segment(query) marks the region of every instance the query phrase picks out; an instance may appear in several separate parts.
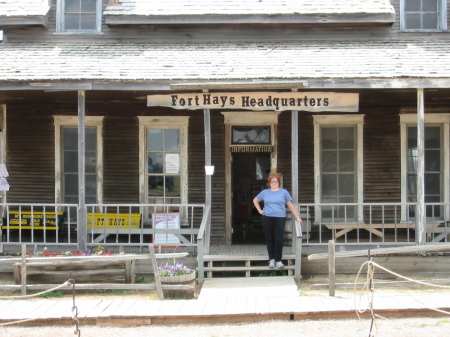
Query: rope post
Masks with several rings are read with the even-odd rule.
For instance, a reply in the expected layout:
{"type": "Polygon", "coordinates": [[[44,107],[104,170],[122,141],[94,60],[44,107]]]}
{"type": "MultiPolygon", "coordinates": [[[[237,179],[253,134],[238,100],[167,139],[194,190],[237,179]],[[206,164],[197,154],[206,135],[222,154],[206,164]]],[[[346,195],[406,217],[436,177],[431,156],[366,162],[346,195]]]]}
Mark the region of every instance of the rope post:
{"type": "Polygon", "coordinates": [[[335,244],[333,240],[329,240],[328,245],[328,255],[329,275],[329,296],[335,297],[335,290],[336,286],[335,281],[335,244]]]}
{"type": "Polygon", "coordinates": [[[27,276],[26,265],[26,260],[27,256],[26,251],[26,245],[22,245],[21,248],[22,261],[21,266],[21,295],[26,295],[27,290],[26,289],[26,285],[27,279],[26,281],[27,276]]]}

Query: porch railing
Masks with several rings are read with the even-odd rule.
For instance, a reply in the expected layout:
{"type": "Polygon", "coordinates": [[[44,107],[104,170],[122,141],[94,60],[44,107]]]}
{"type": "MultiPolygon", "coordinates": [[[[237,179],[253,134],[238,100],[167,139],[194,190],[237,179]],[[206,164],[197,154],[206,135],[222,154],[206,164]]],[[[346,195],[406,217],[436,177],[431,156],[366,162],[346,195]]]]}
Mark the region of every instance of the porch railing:
{"type": "MultiPolygon", "coordinates": [[[[87,246],[135,246],[142,247],[152,243],[157,247],[167,246],[186,247],[196,247],[198,231],[204,214],[205,205],[200,204],[86,204],[87,214],[87,246]]],[[[3,207],[0,246],[23,244],[38,246],[50,246],[54,245],[77,246],[77,231],[78,217],[76,204],[45,204],[3,203],[3,207]]]]}
{"type": "MultiPolygon", "coordinates": [[[[334,204],[328,203],[314,204],[299,204],[299,212],[303,220],[302,228],[304,245],[327,244],[329,240],[334,240],[337,244],[354,245],[363,244],[386,245],[411,245],[416,243],[416,223],[417,203],[344,203],[334,204]]],[[[448,242],[450,233],[449,203],[426,203],[426,224],[424,224],[426,238],[426,242],[448,242]]]]}

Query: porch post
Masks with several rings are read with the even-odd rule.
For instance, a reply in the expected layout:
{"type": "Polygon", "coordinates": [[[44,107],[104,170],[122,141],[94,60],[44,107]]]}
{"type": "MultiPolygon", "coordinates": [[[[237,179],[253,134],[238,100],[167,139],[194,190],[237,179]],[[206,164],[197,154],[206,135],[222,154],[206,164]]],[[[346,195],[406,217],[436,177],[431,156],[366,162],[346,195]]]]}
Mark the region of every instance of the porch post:
{"type": "MultiPolygon", "coordinates": [[[[205,144],[205,172],[206,170],[206,166],[211,166],[211,138],[210,115],[210,109],[204,109],[204,122],[205,144]]],[[[205,179],[205,199],[206,209],[211,209],[211,179],[212,175],[206,172],[205,179]]],[[[205,241],[204,239],[205,248],[204,252],[209,255],[211,224],[211,214],[212,213],[208,214],[208,219],[205,230],[205,241]]]]}
{"type": "Polygon", "coordinates": [[[79,90],[78,93],[78,200],[79,198],[77,214],[77,243],[78,251],[86,251],[87,231],[87,213],[85,201],[85,90],[79,90]]]}
{"type": "Polygon", "coordinates": [[[420,245],[425,244],[425,234],[426,219],[425,196],[424,176],[425,172],[424,141],[424,134],[425,130],[424,125],[424,88],[418,88],[417,91],[417,156],[417,198],[416,221],[416,242],[420,245]]]}
{"type": "MultiPolygon", "coordinates": [[[[299,216],[301,216],[298,206],[299,190],[298,185],[298,173],[299,175],[298,163],[298,111],[293,109],[291,117],[291,163],[292,185],[292,192],[293,204],[295,208],[299,212],[299,216]]],[[[294,275],[296,282],[300,282],[301,272],[301,264],[302,242],[302,238],[297,238],[302,233],[297,233],[295,221],[292,217],[292,248],[295,253],[296,257],[295,262],[295,275],[294,275]]],[[[301,232],[301,225],[300,230],[301,232]]]]}

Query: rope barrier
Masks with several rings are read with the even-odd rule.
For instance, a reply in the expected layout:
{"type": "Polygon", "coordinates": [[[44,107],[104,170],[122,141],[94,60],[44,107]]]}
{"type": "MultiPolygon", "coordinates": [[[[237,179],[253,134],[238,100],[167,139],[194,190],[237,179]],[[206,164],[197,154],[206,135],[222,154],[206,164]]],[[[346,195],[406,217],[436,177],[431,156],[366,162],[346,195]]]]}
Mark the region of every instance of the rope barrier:
{"type": "MultiPolygon", "coordinates": [[[[372,320],[372,324],[375,325],[375,331],[377,331],[376,318],[387,319],[375,313],[373,307],[375,288],[374,276],[376,267],[399,278],[419,284],[431,287],[450,289],[450,286],[437,285],[421,281],[415,280],[411,278],[401,275],[390,270],[376,263],[372,259],[363,263],[360,268],[357,274],[354,285],[354,297],[355,311],[359,320],[361,320],[361,314],[368,312],[372,320]],[[363,269],[367,264],[366,282],[364,282],[362,288],[358,291],[360,291],[360,305],[364,292],[367,291],[367,307],[363,309],[360,309],[357,302],[357,286],[359,278],[362,273],[363,269]]],[[[442,313],[450,316],[450,312],[435,308],[427,307],[427,309],[442,313]]],[[[372,325],[371,327],[369,337],[377,336],[372,333],[372,325]]]]}
{"type": "MultiPolygon", "coordinates": [[[[75,303],[75,284],[74,280],[70,279],[69,280],[58,286],[38,293],[29,295],[11,296],[0,296],[0,299],[24,299],[34,297],[60,289],[67,286],[72,286],[73,305],[71,309],[72,316],[71,314],[72,319],[75,323],[75,329],[74,334],[80,337],[81,333],[79,329],[78,309],[75,303]]],[[[3,323],[0,323],[0,327],[33,321],[40,319],[44,319],[49,317],[43,316],[39,316],[39,317],[3,323]]]]}

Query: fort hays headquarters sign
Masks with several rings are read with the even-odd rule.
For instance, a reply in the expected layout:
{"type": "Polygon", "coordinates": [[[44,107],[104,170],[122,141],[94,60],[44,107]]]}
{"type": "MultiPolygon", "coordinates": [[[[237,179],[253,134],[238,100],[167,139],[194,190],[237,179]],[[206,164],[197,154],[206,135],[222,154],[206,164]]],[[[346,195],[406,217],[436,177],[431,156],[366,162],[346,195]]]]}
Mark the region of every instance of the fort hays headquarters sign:
{"type": "Polygon", "coordinates": [[[158,95],[149,95],[147,98],[147,106],[161,106],[184,110],[207,109],[238,109],[261,110],[273,110],[277,111],[294,110],[317,112],[324,112],[328,111],[341,112],[358,112],[359,104],[359,94],[351,93],[315,92],[240,92],[236,93],[201,93],[158,95]]]}

